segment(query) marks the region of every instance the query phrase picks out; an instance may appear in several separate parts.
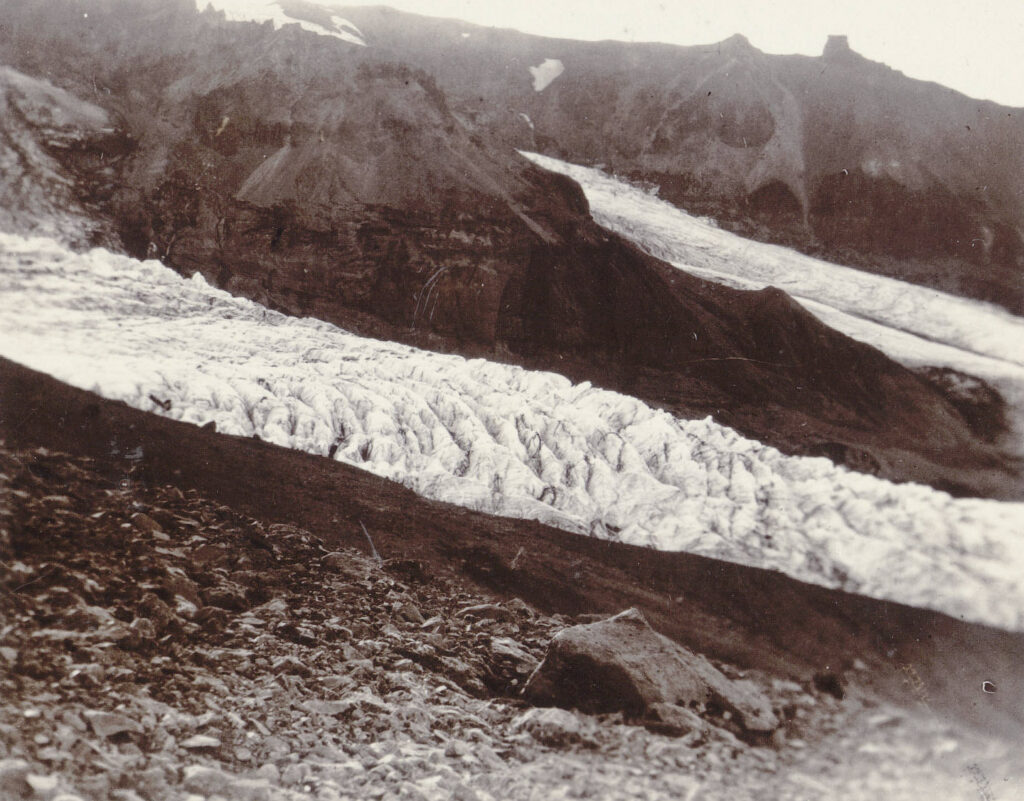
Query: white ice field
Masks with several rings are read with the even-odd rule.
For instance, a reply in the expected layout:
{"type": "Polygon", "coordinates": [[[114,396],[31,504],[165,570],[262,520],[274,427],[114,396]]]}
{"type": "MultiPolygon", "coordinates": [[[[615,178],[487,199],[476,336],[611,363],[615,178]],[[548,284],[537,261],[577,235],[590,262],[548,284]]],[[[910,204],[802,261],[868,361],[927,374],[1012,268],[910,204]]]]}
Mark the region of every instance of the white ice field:
{"type": "Polygon", "coordinates": [[[1024,630],[1024,504],[959,498],[919,485],[898,485],[836,467],[826,459],[789,457],[707,420],[682,420],[623,395],[568,381],[564,377],[361,338],[316,320],[290,318],[210,287],[199,276],[187,281],[155,261],[141,262],[100,250],[78,255],[52,240],[0,234],[0,354],[63,380],[151,412],[199,424],[214,420],[220,432],[260,438],[325,456],[336,443],[335,458],[401,482],[425,496],[500,515],[538,519],[566,529],[668,550],[682,550],[780,571],[803,580],[932,609],[1001,627],[1024,630]],[[171,402],[167,412],[150,398],[171,402]]]}
{"type": "Polygon", "coordinates": [[[816,259],[784,247],[754,242],[718,228],[709,220],[689,214],[647,192],[600,171],[532,153],[522,154],[542,167],[571,177],[583,187],[595,221],[635,242],[646,251],[691,274],[742,289],[759,289],[771,285],[784,290],[830,327],[877,348],[907,367],[944,366],[981,378],[997,389],[1007,402],[1015,428],[1011,448],[1024,455],[1024,320],[999,307],[816,259]]]}

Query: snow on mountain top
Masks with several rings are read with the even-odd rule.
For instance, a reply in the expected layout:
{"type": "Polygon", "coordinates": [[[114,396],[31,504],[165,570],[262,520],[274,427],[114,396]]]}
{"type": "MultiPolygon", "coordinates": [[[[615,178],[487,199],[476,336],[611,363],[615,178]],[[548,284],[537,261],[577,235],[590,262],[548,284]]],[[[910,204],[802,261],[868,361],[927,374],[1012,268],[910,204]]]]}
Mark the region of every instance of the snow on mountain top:
{"type": "Polygon", "coordinates": [[[500,515],[536,519],[570,530],[668,550],[681,550],[780,571],[806,581],[934,609],[992,625],[1024,630],[1024,504],[962,499],[920,485],[898,485],[836,467],[826,459],[789,457],[709,420],[682,420],[623,395],[572,382],[562,376],[360,338],[318,320],[290,318],[210,287],[199,276],[187,281],[155,261],[140,262],[101,250],[79,255],[51,240],[0,234],[0,354],[80,387],[191,423],[215,421],[219,432],[249,436],[335,458],[402,482],[425,496],[500,515]]]}
{"type": "Polygon", "coordinates": [[[565,69],[564,64],[558,59],[546,58],[540,65],[528,67],[533,79],[533,87],[536,92],[541,92],[563,73],[565,69]]]}
{"type": "Polygon", "coordinates": [[[303,0],[226,0],[195,0],[200,11],[210,4],[214,9],[225,12],[226,19],[236,21],[272,21],[276,29],[289,24],[297,24],[303,29],[320,35],[331,36],[350,43],[365,46],[366,42],[362,34],[355,25],[335,13],[330,4],[320,4],[303,0]]]}
{"type": "Polygon", "coordinates": [[[592,215],[599,224],[630,239],[650,253],[691,274],[742,289],[760,289],[770,285],[784,290],[829,326],[873,346],[909,367],[944,366],[982,378],[1000,391],[1009,406],[1015,431],[1014,449],[1024,454],[1024,320],[997,306],[819,260],[784,247],[756,242],[726,231],[655,196],[593,168],[580,166],[532,153],[522,154],[544,168],[570,176],[581,185],[589,202],[592,215]]]}

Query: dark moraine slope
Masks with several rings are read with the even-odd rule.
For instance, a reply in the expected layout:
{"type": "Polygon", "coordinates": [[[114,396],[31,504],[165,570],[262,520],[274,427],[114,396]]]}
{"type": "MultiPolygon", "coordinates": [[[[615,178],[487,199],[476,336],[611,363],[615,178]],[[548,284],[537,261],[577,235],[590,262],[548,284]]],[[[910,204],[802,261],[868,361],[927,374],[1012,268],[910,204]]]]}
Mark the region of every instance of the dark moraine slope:
{"type": "Polygon", "coordinates": [[[419,497],[401,486],[340,463],[249,439],[221,435],[105,400],[5,360],[0,360],[0,438],[13,448],[41,447],[92,457],[117,480],[131,464],[131,481],[196,490],[206,497],[264,521],[293,523],[334,543],[366,548],[360,521],[370,529],[383,556],[421,560],[435,576],[458,573],[505,597],[518,596],[548,613],[609,613],[637,605],[658,630],[714,659],[804,681],[825,668],[841,676],[851,691],[888,699],[909,709],[921,706],[924,687],[928,707],[936,714],[1013,737],[1024,731],[1024,711],[1016,701],[1024,690],[1024,636],[966,623],[939,614],[801,583],[780,574],[678,553],[665,553],[573,535],[532,522],[492,517],[419,497]],[[982,681],[994,682],[999,693],[981,693],[982,681]]]}
{"type": "MultiPolygon", "coordinates": [[[[381,58],[386,49],[357,46],[290,27],[228,22],[214,12],[197,13],[190,1],[22,1],[0,9],[0,61],[7,61],[7,104],[28,109],[34,96],[59,92],[64,105],[107,115],[111,124],[84,131],[72,149],[59,146],[69,133],[21,115],[16,134],[48,155],[100,241],[116,241],[132,256],[158,258],[186,275],[199,271],[216,285],[295,315],[315,316],[368,335],[550,369],[627,392],[681,414],[707,414],[788,452],[820,454],[896,480],[922,481],[955,492],[1004,498],[1021,496],[1020,466],[993,447],[1001,423],[956,406],[938,386],[823,325],[778,291],[739,292],[686,276],[595,225],[578,185],[532,166],[493,131],[456,113],[448,90],[421,68],[381,58]]],[[[19,213],[13,227],[33,231],[49,206],[39,204],[19,213]]],[[[55,183],[43,174],[37,186],[55,183]]]]}

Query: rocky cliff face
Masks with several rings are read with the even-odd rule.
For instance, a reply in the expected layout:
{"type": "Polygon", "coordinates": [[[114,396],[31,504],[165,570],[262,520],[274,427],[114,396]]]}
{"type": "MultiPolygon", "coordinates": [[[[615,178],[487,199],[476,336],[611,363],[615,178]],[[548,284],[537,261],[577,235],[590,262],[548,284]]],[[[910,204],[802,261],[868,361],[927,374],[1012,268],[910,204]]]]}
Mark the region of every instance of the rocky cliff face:
{"type": "Polygon", "coordinates": [[[42,79],[32,78],[9,68],[0,67],[0,171],[0,226],[56,238],[66,243],[80,246],[114,241],[97,217],[100,201],[111,196],[117,160],[125,154],[125,143],[112,127],[107,112],[94,104],[86,102],[42,79]]]}
{"type": "MultiPolygon", "coordinates": [[[[70,96],[89,99],[113,120],[125,147],[110,194],[92,216],[114,228],[130,255],[157,257],[187,275],[198,270],[215,284],[293,314],[312,315],[377,336],[526,362],[629,392],[682,413],[713,413],[754,436],[795,451],[850,453],[849,461],[897,477],[936,480],[931,469],[903,469],[909,460],[871,455],[879,448],[922,454],[926,464],[955,464],[966,477],[942,484],[963,492],[971,470],[999,462],[955,407],[935,388],[875,352],[824,327],[777,292],[746,294],[688,278],[594,225],[578,185],[534,167],[509,148],[488,99],[501,89],[491,73],[453,55],[451,63],[481,77],[485,104],[473,118],[448,69],[435,77],[417,66],[391,61],[387,46],[364,47],[290,27],[231,22],[214,12],[197,13],[190,3],[87,3],[22,3],[6,11],[0,41],[0,58],[33,75],[45,72],[70,96]]],[[[714,149],[724,155],[715,175],[736,176],[736,165],[757,163],[757,147],[775,148],[777,164],[797,164],[801,152],[774,145],[788,121],[776,115],[789,90],[773,82],[753,105],[744,87],[762,86],[764,57],[738,39],[721,52],[690,54],[711,65],[726,57],[746,64],[742,84],[717,73],[706,80],[715,107],[676,103],[655,134],[623,126],[612,145],[649,168],[678,169],[714,149]],[[690,143],[678,153],[657,138],[690,143]],[[695,125],[703,132],[699,148],[687,133],[695,125]]],[[[618,126],[590,109],[609,104],[620,116],[641,118],[639,83],[627,83],[633,101],[614,88],[626,79],[607,76],[583,94],[571,94],[575,78],[557,74],[541,94],[528,85],[538,129],[577,130],[579,139],[558,147],[596,158],[589,146],[618,126]],[[598,127],[574,126],[569,120],[586,118],[598,127]],[[544,105],[560,91],[564,102],[544,105]]],[[[802,211],[811,195],[787,177],[802,211]]],[[[755,192],[763,181],[747,174],[739,183],[755,192]]],[[[407,54],[413,62],[427,50],[422,41],[407,54]]],[[[74,177],[80,166],[66,158],[61,168],[74,177]]],[[[680,72],[673,93],[695,77],[680,72]]],[[[677,66],[671,47],[661,62],[677,66]]],[[[593,50],[594,69],[607,58],[593,50]]],[[[445,53],[442,40],[429,48],[445,53]]]]}
{"type": "Polygon", "coordinates": [[[918,81],[855,54],[844,37],[830,38],[820,58],[764,55],[740,35],[714,45],[690,47],[557,40],[405,15],[385,9],[352,8],[344,13],[358,24],[377,53],[419,64],[436,76],[459,116],[519,146],[577,162],[602,163],[619,173],[658,184],[663,197],[698,213],[712,214],[744,234],[787,244],[849,264],[1004,305],[1019,313],[1024,306],[1021,271],[1024,266],[1024,116],[1020,110],[972,99],[934,84],[918,81]],[[556,60],[564,70],[540,91],[534,89],[530,67],[556,60]]]}

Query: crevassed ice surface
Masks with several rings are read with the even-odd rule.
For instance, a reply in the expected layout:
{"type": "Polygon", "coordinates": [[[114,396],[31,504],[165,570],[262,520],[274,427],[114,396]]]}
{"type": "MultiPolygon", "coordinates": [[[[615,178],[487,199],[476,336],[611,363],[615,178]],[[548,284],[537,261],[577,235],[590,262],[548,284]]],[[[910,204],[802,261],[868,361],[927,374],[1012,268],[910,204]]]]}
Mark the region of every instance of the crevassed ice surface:
{"type": "Polygon", "coordinates": [[[819,260],[784,247],[755,242],[720,229],[706,219],[696,217],[651,194],[600,171],[532,153],[522,153],[541,167],[570,176],[583,187],[596,222],[630,239],[650,253],[691,274],[743,289],[759,289],[769,285],[783,289],[830,327],[877,348],[908,367],[945,366],[981,378],[997,389],[1007,402],[1014,427],[1014,449],[1024,454],[1024,320],[997,306],[819,260]]]}
{"type": "Polygon", "coordinates": [[[835,466],[826,459],[789,457],[709,420],[681,420],[632,398],[544,372],[417,350],[403,345],[361,338],[317,320],[290,318],[210,287],[198,275],[187,281],[155,261],[141,262],[100,250],[78,255],[51,240],[0,234],[0,354],[63,380],[143,409],[198,424],[215,420],[219,432],[249,435],[324,456],[337,443],[335,458],[402,482],[423,495],[495,514],[536,519],[570,530],[668,550],[682,550],[780,571],[807,581],[935,609],[1005,628],[1024,629],[1024,504],[954,498],[925,486],[893,484],[835,466]],[[166,413],[150,398],[171,402],[166,413]]]}

